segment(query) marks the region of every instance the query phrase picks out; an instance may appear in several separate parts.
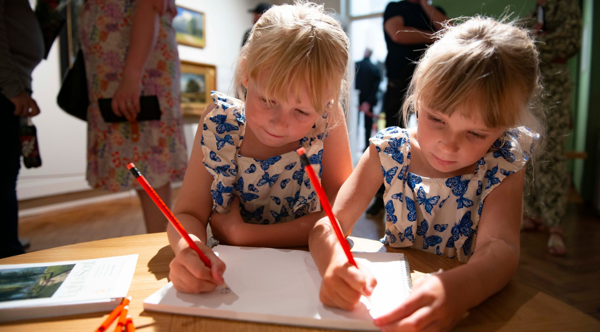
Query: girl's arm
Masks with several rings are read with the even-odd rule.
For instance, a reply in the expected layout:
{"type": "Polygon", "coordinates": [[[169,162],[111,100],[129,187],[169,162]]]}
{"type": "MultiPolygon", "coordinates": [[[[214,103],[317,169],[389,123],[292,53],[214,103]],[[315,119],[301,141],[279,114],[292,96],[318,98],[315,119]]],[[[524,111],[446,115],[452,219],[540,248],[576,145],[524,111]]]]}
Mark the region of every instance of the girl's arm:
{"type": "Polygon", "coordinates": [[[211,262],[212,268],[205,266],[196,253],[189,246],[170,223],[167,228],[168,239],[175,255],[170,265],[170,272],[169,276],[177,290],[189,293],[198,293],[212,290],[218,285],[223,283],[222,275],[225,269],[225,265],[205,244],[207,239],[206,228],[213,205],[211,193],[212,175],[208,172],[203,164],[204,157],[201,146],[202,128],[204,117],[215,107],[211,104],[204,113],[200,121],[187,171],[176,203],[173,212],[184,228],[211,262]]]}
{"type": "Polygon", "coordinates": [[[466,264],[448,271],[425,278],[414,288],[408,300],[395,310],[375,320],[375,324],[380,327],[389,326],[390,330],[448,330],[458,322],[467,310],[479,304],[504,287],[517,270],[520,248],[519,238],[522,209],[522,193],[525,173],[524,169],[508,177],[486,197],[480,221],[474,254],[466,264]]]}
{"type": "Polygon", "coordinates": [[[132,122],[140,111],[139,99],[141,92],[141,84],[143,71],[149,56],[156,42],[160,23],[160,16],[164,11],[167,0],[154,0],[152,1],[137,1],[133,15],[130,40],[130,44],[128,49],[123,72],[122,79],[113,97],[112,106],[113,112],[120,117],[122,115],[132,122]]]}
{"type": "MultiPolygon", "coordinates": [[[[244,246],[289,247],[306,246],[310,230],[318,220],[326,216],[325,212],[312,213],[303,217],[285,223],[269,225],[258,225],[243,223],[238,207],[237,202],[233,202],[231,210],[227,215],[221,215],[214,213],[212,217],[214,221],[213,228],[216,237],[232,245],[244,246]]],[[[352,171],[352,162],[346,125],[341,106],[335,113],[331,114],[333,127],[324,142],[322,166],[322,185],[332,205],[340,188],[352,171]]]]}
{"type": "MultiPolygon", "coordinates": [[[[309,246],[311,254],[323,279],[320,294],[320,299],[325,305],[350,310],[358,303],[361,295],[370,295],[377,282],[366,268],[357,269],[349,264],[341,246],[335,234],[328,218],[323,218],[316,223],[309,236],[309,246]]],[[[341,188],[333,208],[334,213],[340,224],[343,232],[347,234],[369,205],[375,194],[383,182],[383,177],[379,157],[374,145],[371,145],[363,155],[356,168],[341,188]]]]}

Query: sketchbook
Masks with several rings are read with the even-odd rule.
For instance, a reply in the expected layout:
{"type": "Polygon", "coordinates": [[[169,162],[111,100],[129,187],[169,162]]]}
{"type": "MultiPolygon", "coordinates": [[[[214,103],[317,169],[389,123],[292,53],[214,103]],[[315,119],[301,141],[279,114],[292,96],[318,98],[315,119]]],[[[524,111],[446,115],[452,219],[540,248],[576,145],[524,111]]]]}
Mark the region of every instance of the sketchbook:
{"type": "Polygon", "coordinates": [[[229,289],[218,288],[209,293],[195,294],[179,293],[170,283],[147,298],[144,302],[144,309],[149,311],[276,324],[291,325],[319,328],[329,328],[353,330],[378,330],[372,322],[373,318],[381,315],[397,307],[407,298],[412,287],[408,264],[402,253],[354,253],[355,259],[364,263],[377,279],[378,284],[370,300],[363,298],[355,310],[351,312],[324,306],[319,299],[321,277],[310,253],[306,251],[240,247],[219,245],[213,249],[227,265],[224,277],[229,289]]]}
{"type": "Polygon", "coordinates": [[[127,294],[135,270],[138,254],[87,260],[29,264],[0,265],[0,322],[87,313],[113,310],[127,294]]]}

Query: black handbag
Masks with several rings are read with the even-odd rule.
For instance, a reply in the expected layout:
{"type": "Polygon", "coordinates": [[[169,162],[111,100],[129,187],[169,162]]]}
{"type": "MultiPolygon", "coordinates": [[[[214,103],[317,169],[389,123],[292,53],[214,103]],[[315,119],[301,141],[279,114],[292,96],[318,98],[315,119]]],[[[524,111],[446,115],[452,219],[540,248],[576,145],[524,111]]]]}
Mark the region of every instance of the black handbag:
{"type": "Polygon", "coordinates": [[[68,71],[63,81],[61,88],[57,97],[57,104],[67,113],[84,121],[87,121],[87,114],[89,103],[85,65],[82,51],[79,50],[75,61],[72,67],[68,71]]]}

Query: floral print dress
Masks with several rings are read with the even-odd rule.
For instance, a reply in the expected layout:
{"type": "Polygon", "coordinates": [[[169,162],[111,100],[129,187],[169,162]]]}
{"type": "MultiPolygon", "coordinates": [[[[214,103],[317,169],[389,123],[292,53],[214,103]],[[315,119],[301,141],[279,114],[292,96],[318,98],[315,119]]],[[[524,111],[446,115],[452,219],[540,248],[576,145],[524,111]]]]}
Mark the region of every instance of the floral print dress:
{"type": "Polygon", "coordinates": [[[522,169],[532,154],[535,141],[539,136],[525,127],[518,127],[505,132],[493,145],[489,152],[479,160],[473,174],[460,175],[452,178],[427,178],[408,172],[411,158],[411,145],[408,131],[395,127],[390,127],[376,135],[371,141],[376,147],[382,167],[385,188],[384,199],[386,213],[384,243],[392,247],[411,247],[451,258],[456,258],[462,262],[467,262],[474,252],[478,226],[485,198],[508,176],[522,169]]]}
{"type": "Polygon", "coordinates": [[[140,187],[125,166],[132,161],[153,187],[157,188],[174,181],[182,181],[187,165],[186,145],[183,133],[183,122],[180,110],[179,62],[175,32],[171,24],[172,14],[170,10],[161,17],[156,44],[150,54],[142,75],[142,95],[149,96],[154,95],[158,97],[162,119],[154,121],[143,121],[133,125],[127,122],[117,123],[107,123],[103,120],[98,105],[98,98],[112,98],[121,80],[130,39],[132,20],[136,0],[86,0],[79,18],[79,34],[85,62],[90,103],[88,110],[87,179],[91,186],[115,192],[140,187]],[[139,131],[139,141],[132,140],[132,131],[139,131]]]}
{"type": "MultiPolygon", "coordinates": [[[[272,157],[266,160],[262,160],[241,156],[239,150],[244,138],[246,127],[245,111],[243,102],[214,91],[211,98],[216,106],[204,119],[201,143],[204,156],[204,166],[214,178],[211,188],[214,209],[219,213],[227,213],[233,195],[240,197],[240,206],[242,218],[246,223],[259,224],[272,224],[290,221],[321,209],[317,196],[308,176],[302,167],[299,157],[295,151],[272,157]]],[[[328,122],[326,113],[319,117],[308,135],[300,140],[298,145],[305,148],[311,165],[320,179],[322,168],[323,145],[327,134],[328,122]]]]}

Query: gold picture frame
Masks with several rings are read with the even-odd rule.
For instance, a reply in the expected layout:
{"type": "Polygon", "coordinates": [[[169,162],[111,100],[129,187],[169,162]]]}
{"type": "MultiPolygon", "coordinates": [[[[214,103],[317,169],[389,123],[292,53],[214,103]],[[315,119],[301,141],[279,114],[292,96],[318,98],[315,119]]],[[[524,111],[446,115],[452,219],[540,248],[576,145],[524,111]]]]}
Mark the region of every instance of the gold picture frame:
{"type": "Polygon", "coordinates": [[[173,20],[172,25],[176,32],[176,39],[179,44],[200,48],[204,48],[206,43],[206,30],[205,15],[204,13],[183,6],[177,5],[177,14],[173,20]]]}
{"type": "Polygon", "coordinates": [[[188,61],[181,60],[181,76],[180,80],[181,98],[181,111],[184,116],[197,117],[201,116],[205,109],[211,102],[211,91],[216,91],[216,66],[188,61]]]}

